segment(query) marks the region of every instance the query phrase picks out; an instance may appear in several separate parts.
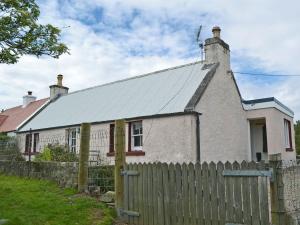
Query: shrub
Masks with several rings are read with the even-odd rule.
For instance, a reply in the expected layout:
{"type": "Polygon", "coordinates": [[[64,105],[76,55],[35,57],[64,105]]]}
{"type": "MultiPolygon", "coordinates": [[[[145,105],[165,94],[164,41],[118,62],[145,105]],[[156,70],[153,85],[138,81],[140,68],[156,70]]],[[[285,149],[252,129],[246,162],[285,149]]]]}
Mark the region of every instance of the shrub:
{"type": "Polygon", "coordinates": [[[62,145],[56,144],[48,144],[43,150],[43,152],[39,154],[35,157],[35,161],[50,161],[69,162],[73,162],[78,161],[78,157],[77,157],[76,153],[70,152],[69,149],[62,145]]]}
{"type": "Polygon", "coordinates": [[[47,148],[44,148],[43,152],[35,156],[34,161],[51,161],[51,151],[50,149],[46,147],[47,148]]]}
{"type": "Polygon", "coordinates": [[[25,160],[23,156],[18,147],[18,143],[16,137],[7,136],[6,134],[0,133],[0,159],[4,160],[17,161],[23,161],[25,160]]]}

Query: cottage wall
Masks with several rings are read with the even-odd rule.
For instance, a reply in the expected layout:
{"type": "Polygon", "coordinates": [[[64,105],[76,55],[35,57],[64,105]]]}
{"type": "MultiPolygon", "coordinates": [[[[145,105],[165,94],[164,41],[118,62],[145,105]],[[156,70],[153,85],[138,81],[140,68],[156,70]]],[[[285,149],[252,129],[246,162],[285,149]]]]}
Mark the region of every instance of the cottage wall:
{"type": "Polygon", "coordinates": [[[251,156],[250,154],[248,133],[249,131],[245,112],[242,106],[239,94],[231,73],[228,73],[228,65],[225,58],[221,63],[203,95],[196,107],[197,112],[203,113],[200,117],[200,155],[201,161],[235,161],[250,160],[251,156]]]}
{"type": "MultiPolygon", "coordinates": [[[[195,162],[196,158],[196,137],[195,133],[196,129],[195,124],[195,115],[181,115],[179,116],[171,116],[167,117],[146,119],[142,120],[143,128],[143,151],[145,152],[145,156],[127,156],[126,158],[127,162],[167,162],[179,163],[188,162],[195,162]]],[[[114,156],[107,156],[109,149],[109,135],[110,123],[103,123],[101,124],[96,124],[91,126],[91,133],[90,150],[93,160],[101,160],[102,163],[107,164],[114,164],[114,156]]],[[[67,140],[66,135],[66,130],[69,128],[61,128],[57,129],[50,129],[38,131],[40,138],[39,148],[41,153],[48,143],[65,145],[67,140]]],[[[25,140],[26,133],[19,134],[20,144],[20,149],[25,152],[25,140]]],[[[128,123],[126,123],[126,130],[125,135],[126,145],[126,151],[128,151],[128,123]]],[[[78,133],[76,150],[79,154],[80,136],[78,133]]],[[[36,133],[33,130],[32,133],[36,133]]]]}
{"type": "Polygon", "coordinates": [[[164,118],[147,119],[143,121],[144,131],[144,150],[146,154],[146,157],[129,157],[127,158],[129,162],[157,162],[155,161],[166,162],[180,163],[187,162],[196,162],[196,132],[195,115],[180,115],[182,116],[162,117],[164,118]]]}

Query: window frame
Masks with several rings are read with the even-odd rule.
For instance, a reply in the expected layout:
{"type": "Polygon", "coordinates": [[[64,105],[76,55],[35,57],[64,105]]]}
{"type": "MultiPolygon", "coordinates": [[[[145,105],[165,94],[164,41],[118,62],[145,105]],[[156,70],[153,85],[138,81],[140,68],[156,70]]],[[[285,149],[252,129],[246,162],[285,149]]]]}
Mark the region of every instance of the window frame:
{"type": "Polygon", "coordinates": [[[30,133],[31,134],[26,134],[25,139],[25,153],[27,154],[31,153],[32,145],[32,134],[30,133]]]}
{"type": "MultiPolygon", "coordinates": [[[[136,149],[134,150],[132,147],[132,129],[133,123],[141,122],[140,123],[142,124],[142,128],[143,130],[143,125],[142,120],[139,120],[135,121],[127,121],[127,142],[127,150],[125,153],[126,156],[145,156],[145,152],[143,150],[143,145],[138,149],[140,150],[136,149]]],[[[112,144],[112,140],[111,136],[110,136],[109,141],[109,151],[106,155],[109,157],[115,156],[115,151],[112,152],[111,149],[112,144]]],[[[142,134],[140,135],[143,138],[143,131],[142,134]]],[[[112,133],[110,129],[110,135],[111,135],[112,133]]],[[[111,123],[110,127],[111,129],[112,124],[111,123]]],[[[143,139],[142,140],[142,145],[143,143],[143,139]]],[[[114,127],[115,130],[115,126],[114,125],[114,127]]],[[[115,144],[115,139],[114,142],[115,144]]]]}
{"type": "Polygon", "coordinates": [[[291,121],[287,119],[284,119],[284,144],[286,151],[293,151],[292,137],[291,126],[291,121]],[[288,141],[288,146],[287,144],[288,141]]]}
{"type": "Polygon", "coordinates": [[[36,153],[40,151],[38,151],[39,141],[39,133],[34,133],[33,136],[33,153],[36,153]]]}
{"type": "Polygon", "coordinates": [[[68,143],[68,148],[70,152],[76,153],[77,147],[77,137],[78,129],[76,128],[71,128],[67,130],[68,136],[68,141],[67,145],[68,143]],[[73,137],[74,131],[75,133],[75,137],[73,137]],[[74,144],[73,142],[74,140],[74,144]]]}
{"type": "Polygon", "coordinates": [[[128,124],[128,152],[138,152],[143,150],[143,124],[141,120],[137,121],[133,121],[128,124]],[[135,124],[137,124],[137,123],[141,124],[141,132],[137,134],[134,134],[134,129],[133,129],[135,124]],[[139,137],[141,138],[140,143],[141,141],[141,145],[137,146],[134,146],[135,141],[134,140],[135,137],[139,137]]]}
{"type": "Polygon", "coordinates": [[[115,131],[115,124],[113,123],[114,124],[110,124],[109,127],[110,130],[109,131],[109,153],[113,153],[115,152],[115,148],[114,143],[115,145],[115,139],[114,135],[115,131]]]}

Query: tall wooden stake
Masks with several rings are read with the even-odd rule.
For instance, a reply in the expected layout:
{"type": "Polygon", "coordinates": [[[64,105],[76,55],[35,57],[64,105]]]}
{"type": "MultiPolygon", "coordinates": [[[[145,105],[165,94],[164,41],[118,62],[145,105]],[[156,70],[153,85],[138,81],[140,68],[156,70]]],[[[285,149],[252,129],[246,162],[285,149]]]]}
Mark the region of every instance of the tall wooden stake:
{"type": "Polygon", "coordinates": [[[286,217],[284,203],[283,181],[282,174],[282,164],[281,155],[280,153],[278,154],[270,155],[269,158],[269,163],[271,168],[273,168],[273,182],[271,182],[271,212],[272,224],[277,225],[289,224],[286,221],[286,217]]]}
{"type": "Polygon", "coordinates": [[[125,121],[123,120],[116,120],[115,123],[115,203],[116,209],[118,213],[118,216],[121,216],[120,209],[124,208],[124,182],[122,174],[121,176],[121,172],[124,168],[125,164],[125,121]]]}
{"type": "Polygon", "coordinates": [[[83,192],[88,190],[88,160],[89,156],[90,138],[90,124],[88,123],[82,123],[81,125],[80,138],[80,146],[79,163],[78,182],[78,190],[79,192],[83,192]]]}

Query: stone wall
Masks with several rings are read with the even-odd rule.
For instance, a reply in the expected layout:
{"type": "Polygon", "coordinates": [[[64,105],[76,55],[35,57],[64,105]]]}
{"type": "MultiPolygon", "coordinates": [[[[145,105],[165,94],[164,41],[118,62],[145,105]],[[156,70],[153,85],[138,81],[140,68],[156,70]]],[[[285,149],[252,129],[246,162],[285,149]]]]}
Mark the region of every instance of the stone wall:
{"type": "Polygon", "coordinates": [[[284,165],[282,170],[283,184],[284,205],[286,210],[287,214],[291,216],[291,220],[293,220],[293,224],[292,222],[289,223],[293,225],[300,224],[300,161],[290,161],[289,160],[288,165],[284,165]]]}
{"type": "Polygon", "coordinates": [[[56,182],[59,186],[64,187],[77,187],[78,171],[78,163],[74,162],[30,162],[26,161],[22,162],[14,161],[0,161],[0,172],[7,175],[11,175],[25,177],[29,177],[33,178],[50,180],[56,182]]]}

